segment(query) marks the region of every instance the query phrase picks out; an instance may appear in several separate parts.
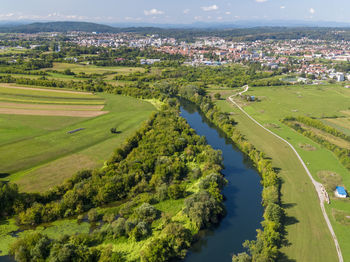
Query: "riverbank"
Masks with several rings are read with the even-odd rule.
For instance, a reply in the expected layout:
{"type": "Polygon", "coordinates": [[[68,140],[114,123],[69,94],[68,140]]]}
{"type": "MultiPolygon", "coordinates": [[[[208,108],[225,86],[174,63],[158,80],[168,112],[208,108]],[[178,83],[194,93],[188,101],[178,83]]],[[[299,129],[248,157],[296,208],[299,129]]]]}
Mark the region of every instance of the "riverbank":
{"type": "Polygon", "coordinates": [[[228,181],[228,183],[222,191],[226,199],[224,203],[227,211],[226,215],[220,223],[219,226],[207,231],[201,232],[201,239],[191,248],[185,262],[191,262],[232,261],[232,254],[246,251],[241,244],[247,239],[252,240],[256,238],[256,229],[261,227],[262,216],[264,211],[261,202],[261,197],[262,187],[260,183],[261,178],[251,162],[237,149],[226,135],[218,128],[212,125],[194,104],[183,102],[181,109],[181,115],[197,133],[198,135],[205,136],[208,144],[214,148],[222,151],[224,162],[224,168],[222,171],[228,181]]]}
{"type": "Polygon", "coordinates": [[[280,250],[284,256],[281,261],[337,261],[337,254],[330,234],[321,212],[318,197],[300,162],[292,150],[287,145],[283,145],[280,140],[256,124],[237,108],[222,99],[217,104],[223,111],[232,114],[237,123],[236,128],[252,143],[256,146],[258,150],[265,152],[268,157],[271,157],[273,166],[279,170],[279,175],[282,179],[281,193],[282,199],[282,205],[286,210],[285,233],[286,240],[280,250]]]}

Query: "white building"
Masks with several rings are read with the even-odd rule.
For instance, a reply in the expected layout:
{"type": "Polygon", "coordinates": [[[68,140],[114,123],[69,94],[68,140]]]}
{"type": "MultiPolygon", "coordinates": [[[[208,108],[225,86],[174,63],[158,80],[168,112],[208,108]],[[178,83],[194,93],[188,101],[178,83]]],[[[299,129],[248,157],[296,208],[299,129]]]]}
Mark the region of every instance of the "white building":
{"type": "Polygon", "coordinates": [[[338,82],[346,81],[345,80],[345,78],[343,73],[338,73],[340,72],[336,73],[336,77],[338,82]]]}

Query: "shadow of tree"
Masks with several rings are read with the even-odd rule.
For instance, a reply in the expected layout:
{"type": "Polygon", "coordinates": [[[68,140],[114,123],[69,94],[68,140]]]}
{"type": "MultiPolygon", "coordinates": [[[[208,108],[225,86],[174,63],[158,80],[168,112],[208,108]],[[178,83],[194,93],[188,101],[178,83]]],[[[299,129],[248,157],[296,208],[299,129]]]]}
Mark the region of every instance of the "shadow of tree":
{"type": "Polygon", "coordinates": [[[287,226],[299,223],[299,220],[298,219],[294,217],[286,216],[284,220],[285,227],[286,226],[287,226]]]}
{"type": "Polygon", "coordinates": [[[288,256],[283,253],[281,253],[277,259],[278,262],[294,262],[297,260],[293,259],[288,258],[288,256]]]}
{"type": "Polygon", "coordinates": [[[11,174],[7,173],[0,173],[0,178],[4,178],[9,176],[11,174]]]}

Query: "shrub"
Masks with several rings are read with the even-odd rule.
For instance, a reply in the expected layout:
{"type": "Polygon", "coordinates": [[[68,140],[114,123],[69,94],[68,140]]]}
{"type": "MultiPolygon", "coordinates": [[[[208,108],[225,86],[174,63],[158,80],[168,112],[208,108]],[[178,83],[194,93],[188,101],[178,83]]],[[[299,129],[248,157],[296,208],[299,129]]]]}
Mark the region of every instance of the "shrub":
{"type": "Polygon", "coordinates": [[[91,222],[97,222],[99,218],[99,216],[96,210],[97,209],[91,209],[88,213],[88,220],[91,222]]]}

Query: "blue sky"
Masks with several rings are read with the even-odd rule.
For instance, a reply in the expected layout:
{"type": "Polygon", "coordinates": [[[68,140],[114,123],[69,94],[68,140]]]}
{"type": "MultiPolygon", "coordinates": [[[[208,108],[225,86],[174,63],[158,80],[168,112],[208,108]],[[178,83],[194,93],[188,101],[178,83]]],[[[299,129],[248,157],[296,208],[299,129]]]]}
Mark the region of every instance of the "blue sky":
{"type": "Polygon", "coordinates": [[[179,24],[183,23],[206,22],[233,22],[241,20],[294,20],[350,22],[350,15],[348,15],[350,8],[350,0],[1,0],[0,7],[0,20],[76,20],[100,22],[133,22],[140,23],[144,22],[151,23],[174,23],[179,24]]]}

